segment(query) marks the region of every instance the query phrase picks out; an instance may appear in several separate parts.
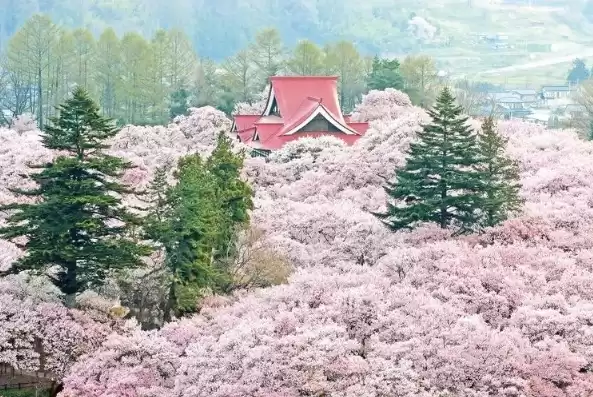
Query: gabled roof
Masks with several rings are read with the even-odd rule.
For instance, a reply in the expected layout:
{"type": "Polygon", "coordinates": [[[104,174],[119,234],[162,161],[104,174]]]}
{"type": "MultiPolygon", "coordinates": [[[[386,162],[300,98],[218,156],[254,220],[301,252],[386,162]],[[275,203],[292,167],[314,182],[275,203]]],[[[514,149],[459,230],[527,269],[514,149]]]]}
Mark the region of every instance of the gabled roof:
{"type": "Polygon", "coordinates": [[[544,91],[552,91],[561,92],[570,91],[570,86],[566,85],[560,85],[558,86],[542,86],[541,90],[544,91]]]}
{"type": "Polygon", "coordinates": [[[339,104],[337,92],[337,76],[275,76],[270,78],[271,84],[270,93],[264,115],[269,115],[275,99],[281,118],[289,118],[299,111],[304,99],[308,97],[318,98],[326,108],[336,119],[342,123],[344,122],[339,104]]]}
{"type": "Polygon", "coordinates": [[[490,99],[491,99],[497,102],[510,103],[518,102],[522,102],[519,96],[510,92],[496,92],[498,93],[493,93],[489,95],[490,99]]]}
{"type": "Polygon", "coordinates": [[[280,130],[279,135],[290,135],[295,133],[309,123],[316,115],[322,115],[330,123],[340,131],[346,134],[358,134],[357,132],[348,127],[345,123],[338,120],[335,117],[321,102],[322,101],[315,98],[310,97],[305,101],[304,101],[299,109],[290,119],[285,122],[284,127],[280,130]]]}
{"type": "Polygon", "coordinates": [[[241,142],[246,143],[252,140],[254,135],[256,131],[256,127],[250,127],[252,128],[245,129],[237,132],[238,135],[241,141],[241,142]]]}
{"type": "Polygon", "coordinates": [[[345,120],[339,105],[337,90],[337,76],[277,76],[270,78],[271,82],[270,94],[264,112],[260,115],[234,115],[233,129],[237,134],[240,140],[253,148],[259,148],[269,150],[279,149],[287,142],[303,137],[334,136],[343,140],[348,144],[352,144],[368,130],[368,123],[358,122],[351,122],[349,117],[345,120]],[[320,127],[324,131],[316,131],[315,124],[310,124],[318,117],[324,118],[334,128],[320,127]],[[278,109],[278,114],[272,112],[275,104],[278,109]]]}
{"type": "Polygon", "coordinates": [[[236,130],[239,131],[244,130],[251,127],[253,123],[257,121],[260,116],[258,115],[235,115],[234,118],[234,125],[236,130]]]}
{"type": "Polygon", "coordinates": [[[522,96],[529,95],[536,95],[537,93],[538,92],[534,89],[517,89],[510,92],[515,93],[522,96]]]}

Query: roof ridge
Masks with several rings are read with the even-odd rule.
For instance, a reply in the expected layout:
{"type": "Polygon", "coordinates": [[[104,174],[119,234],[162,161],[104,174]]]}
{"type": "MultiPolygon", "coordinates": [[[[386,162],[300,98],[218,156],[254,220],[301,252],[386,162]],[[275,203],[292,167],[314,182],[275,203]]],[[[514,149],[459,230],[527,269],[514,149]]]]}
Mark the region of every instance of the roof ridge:
{"type": "Polygon", "coordinates": [[[315,79],[336,80],[340,77],[336,75],[328,76],[311,76],[301,75],[299,76],[270,76],[269,79],[272,80],[292,79],[296,80],[303,79],[315,79]]]}

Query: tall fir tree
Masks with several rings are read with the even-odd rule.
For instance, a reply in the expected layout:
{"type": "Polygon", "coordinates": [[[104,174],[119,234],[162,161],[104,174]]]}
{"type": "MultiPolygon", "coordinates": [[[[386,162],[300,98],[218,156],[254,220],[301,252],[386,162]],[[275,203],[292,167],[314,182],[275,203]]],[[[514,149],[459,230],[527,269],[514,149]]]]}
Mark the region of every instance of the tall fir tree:
{"type": "Polygon", "coordinates": [[[111,120],[100,116],[98,107],[84,89],[77,88],[70,99],[59,107],[59,116],[51,119],[51,125],[46,126],[42,140],[45,147],[57,152],[58,156],[51,162],[33,167],[42,170],[29,176],[39,186],[33,189],[13,189],[14,193],[36,199],[32,204],[11,204],[0,208],[13,212],[8,218],[8,225],[0,229],[0,236],[8,240],[26,236],[27,241],[24,245],[25,253],[12,267],[15,272],[30,271],[47,274],[61,291],[68,296],[102,284],[106,277],[113,271],[143,265],[141,257],[150,254],[151,248],[132,240],[129,232],[142,221],[123,207],[120,196],[131,191],[116,181],[122,172],[131,167],[130,163],[102,152],[109,146],[104,142],[118,132],[111,120]]]}
{"type": "Polygon", "coordinates": [[[206,163],[209,171],[216,181],[216,191],[217,199],[223,209],[224,222],[221,226],[221,240],[217,250],[219,255],[230,256],[229,250],[234,240],[237,227],[245,226],[249,221],[249,210],[253,209],[252,197],[253,193],[251,188],[248,183],[241,179],[241,174],[244,161],[244,153],[234,153],[232,149],[232,143],[229,137],[222,133],[218,137],[217,145],[206,163]]]}
{"type": "Polygon", "coordinates": [[[165,255],[165,262],[170,278],[168,298],[164,310],[164,321],[170,321],[172,317],[195,311],[198,299],[205,289],[209,289],[216,284],[221,276],[214,264],[213,255],[220,237],[220,226],[222,222],[222,208],[217,200],[216,189],[216,181],[208,171],[204,162],[197,153],[180,159],[175,174],[177,184],[167,187],[163,171],[156,175],[151,189],[158,193],[153,195],[153,207],[148,216],[146,228],[148,237],[160,245],[165,255]]]}
{"type": "Polygon", "coordinates": [[[477,210],[483,202],[480,193],[481,184],[479,179],[480,174],[475,168],[479,163],[476,135],[467,124],[468,118],[462,115],[463,109],[455,104],[455,99],[447,87],[439,95],[435,108],[429,111],[433,123],[424,126],[422,131],[418,133],[418,141],[410,145],[406,166],[396,172],[396,181],[388,183],[385,189],[393,202],[388,202],[387,213],[375,214],[394,230],[409,228],[420,222],[435,222],[443,229],[453,225],[463,232],[479,222],[477,210]]]}
{"type": "Polygon", "coordinates": [[[493,226],[507,219],[509,213],[519,210],[524,203],[519,194],[520,189],[518,164],[504,154],[508,140],[497,133],[493,118],[489,117],[483,122],[481,131],[478,135],[478,149],[480,162],[479,169],[484,199],[481,209],[482,216],[482,225],[487,226],[493,226]]]}
{"type": "Polygon", "coordinates": [[[144,220],[143,228],[147,238],[153,241],[161,241],[166,233],[166,220],[170,213],[170,203],[169,192],[171,188],[167,178],[168,174],[171,169],[171,164],[168,163],[162,166],[156,167],[153,179],[142,196],[138,197],[141,201],[148,205],[148,208],[137,207],[138,210],[147,210],[147,214],[144,220]]]}
{"type": "Polygon", "coordinates": [[[252,191],[248,184],[241,179],[241,172],[243,165],[243,153],[233,153],[231,140],[222,133],[215,149],[207,161],[203,161],[199,155],[193,155],[182,158],[175,173],[177,184],[170,187],[166,182],[166,169],[158,169],[149,190],[148,195],[152,203],[145,229],[150,239],[158,243],[165,253],[165,264],[170,275],[169,294],[165,308],[165,320],[169,321],[173,316],[178,316],[195,310],[198,299],[205,290],[226,291],[230,283],[229,261],[234,255],[233,248],[238,231],[249,223],[249,211],[252,207],[252,191]]]}

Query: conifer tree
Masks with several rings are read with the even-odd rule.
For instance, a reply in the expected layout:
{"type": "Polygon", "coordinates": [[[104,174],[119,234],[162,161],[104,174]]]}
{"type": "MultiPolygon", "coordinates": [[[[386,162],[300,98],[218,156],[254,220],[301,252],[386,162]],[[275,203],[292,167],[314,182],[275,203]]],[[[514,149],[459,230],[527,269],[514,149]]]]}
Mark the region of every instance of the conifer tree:
{"type": "Polygon", "coordinates": [[[374,56],[372,63],[372,68],[367,78],[367,88],[371,90],[384,90],[387,88],[393,88],[403,90],[404,86],[404,81],[399,71],[400,64],[398,60],[381,59],[377,56],[374,56]]]}
{"type": "Polygon", "coordinates": [[[479,163],[476,136],[467,124],[467,117],[462,116],[462,107],[455,105],[455,99],[446,87],[438,97],[435,108],[429,112],[433,122],[424,126],[422,131],[418,133],[418,141],[410,145],[406,166],[396,172],[396,181],[388,183],[385,189],[393,201],[388,204],[387,213],[375,214],[394,230],[413,227],[417,222],[433,222],[439,224],[442,229],[454,224],[461,232],[478,223],[477,209],[481,206],[479,172],[474,169],[479,163]]]}
{"type": "Polygon", "coordinates": [[[216,181],[208,171],[204,161],[197,154],[180,158],[175,174],[178,184],[164,188],[164,170],[157,173],[150,189],[160,193],[153,195],[153,207],[148,216],[146,228],[148,236],[161,246],[165,254],[165,263],[170,277],[169,292],[164,311],[164,321],[170,321],[172,317],[195,310],[198,298],[202,292],[216,284],[220,275],[213,262],[213,253],[220,238],[220,228],[223,210],[217,200],[216,191],[216,181]],[[166,193],[163,197],[163,189],[166,193]]]}
{"type": "Polygon", "coordinates": [[[7,239],[26,237],[27,241],[24,245],[25,255],[13,265],[13,272],[30,271],[47,274],[63,293],[71,295],[101,284],[111,271],[142,265],[141,257],[150,253],[150,247],[138,243],[129,237],[131,228],[140,224],[140,220],[121,205],[121,195],[131,191],[116,180],[131,165],[122,159],[105,154],[102,150],[108,148],[105,140],[114,136],[118,132],[111,120],[100,116],[98,107],[84,89],[78,88],[73,93],[72,97],[59,107],[59,116],[52,118],[42,138],[44,146],[61,154],[51,162],[36,166],[41,172],[31,174],[30,178],[38,183],[38,187],[30,190],[14,189],[14,193],[36,199],[33,204],[14,204],[3,206],[0,210],[11,210],[7,226],[0,229],[0,237],[7,239]]]}
{"type": "Polygon", "coordinates": [[[232,249],[239,229],[249,223],[249,211],[252,207],[252,191],[248,184],[241,179],[241,172],[243,165],[243,153],[233,153],[230,139],[221,133],[215,149],[206,162],[197,154],[182,158],[175,173],[177,184],[171,187],[166,181],[167,168],[158,168],[146,194],[151,204],[145,227],[148,238],[156,242],[165,252],[165,265],[170,275],[169,294],[165,308],[165,320],[169,321],[172,317],[194,311],[200,295],[206,290],[224,291],[229,283],[229,272],[227,259],[233,255],[232,249]]]}
{"type": "Polygon", "coordinates": [[[241,179],[241,173],[244,161],[244,157],[243,153],[233,153],[231,139],[222,132],[218,138],[217,145],[207,162],[208,169],[216,181],[216,190],[217,200],[223,211],[224,221],[221,225],[221,240],[217,250],[219,254],[226,256],[230,255],[229,249],[232,245],[237,227],[248,224],[249,220],[249,212],[253,207],[252,197],[253,193],[250,187],[245,181],[241,179]]]}
{"type": "Polygon", "coordinates": [[[481,210],[483,217],[482,222],[484,226],[493,226],[507,219],[508,214],[519,209],[523,202],[519,195],[520,188],[518,164],[504,155],[505,149],[508,140],[497,133],[493,119],[489,117],[483,122],[481,131],[478,136],[479,154],[480,163],[479,168],[484,198],[481,210]]]}
{"type": "Polygon", "coordinates": [[[186,89],[182,88],[170,94],[170,104],[169,115],[171,119],[181,115],[187,115],[189,107],[189,93],[186,89]]]}
{"type": "MultiPolygon", "coordinates": [[[[148,239],[155,241],[161,241],[162,235],[167,233],[165,225],[167,217],[170,215],[170,204],[169,193],[171,186],[167,180],[167,175],[172,166],[168,163],[160,167],[156,167],[154,176],[148,187],[141,197],[137,197],[142,201],[148,205],[148,213],[144,220],[144,230],[148,239]]],[[[147,209],[138,207],[139,210],[145,210],[147,209]]]]}

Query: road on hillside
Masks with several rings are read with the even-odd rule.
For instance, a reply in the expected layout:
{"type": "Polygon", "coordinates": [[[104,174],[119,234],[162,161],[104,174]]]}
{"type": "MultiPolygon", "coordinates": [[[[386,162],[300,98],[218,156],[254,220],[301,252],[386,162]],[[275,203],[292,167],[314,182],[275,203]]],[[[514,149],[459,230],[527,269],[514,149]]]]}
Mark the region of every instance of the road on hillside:
{"type": "Polygon", "coordinates": [[[570,55],[550,58],[526,63],[522,64],[509,66],[507,67],[497,68],[477,73],[478,75],[482,75],[495,74],[515,71],[532,69],[544,66],[548,66],[557,64],[561,63],[572,62],[576,58],[580,58],[593,56],[593,49],[581,52],[577,54],[570,55]]]}

